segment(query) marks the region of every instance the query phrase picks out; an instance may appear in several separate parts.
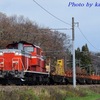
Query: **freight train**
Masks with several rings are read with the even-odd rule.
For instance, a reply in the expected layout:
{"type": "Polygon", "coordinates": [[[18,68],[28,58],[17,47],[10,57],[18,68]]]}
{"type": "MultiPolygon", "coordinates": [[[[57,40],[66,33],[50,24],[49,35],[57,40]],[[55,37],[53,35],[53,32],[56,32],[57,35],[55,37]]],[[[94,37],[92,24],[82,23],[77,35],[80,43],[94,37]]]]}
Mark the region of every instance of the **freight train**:
{"type": "MultiPolygon", "coordinates": [[[[72,84],[73,80],[72,73],[72,71],[65,71],[64,68],[64,63],[63,59],[57,60],[56,70],[53,72],[51,72],[50,67],[49,65],[46,65],[46,62],[43,55],[43,51],[40,47],[24,41],[19,41],[21,42],[11,43],[13,44],[8,44],[5,49],[0,49],[0,84],[12,84],[21,85],[26,84],[24,85],[47,84],[72,84]]],[[[79,84],[100,84],[100,76],[96,75],[89,75],[80,73],[76,73],[76,83],[79,84]]]]}

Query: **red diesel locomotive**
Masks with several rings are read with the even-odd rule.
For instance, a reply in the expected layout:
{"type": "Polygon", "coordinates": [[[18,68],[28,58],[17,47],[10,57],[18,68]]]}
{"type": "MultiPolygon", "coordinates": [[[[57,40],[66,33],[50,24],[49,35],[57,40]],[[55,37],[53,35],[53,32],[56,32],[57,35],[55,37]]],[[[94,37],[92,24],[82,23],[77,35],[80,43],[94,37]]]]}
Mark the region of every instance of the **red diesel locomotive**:
{"type": "Polygon", "coordinates": [[[48,81],[48,74],[50,74],[46,72],[45,63],[45,62],[42,55],[42,50],[39,46],[33,45],[33,44],[22,41],[21,41],[17,43],[8,44],[6,49],[1,49],[0,52],[0,82],[4,83],[5,85],[6,83],[9,84],[15,82],[14,84],[20,83],[25,81],[26,82],[30,83],[31,84],[36,84],[36,82],[39,83],[47,83],[48,81]]]}

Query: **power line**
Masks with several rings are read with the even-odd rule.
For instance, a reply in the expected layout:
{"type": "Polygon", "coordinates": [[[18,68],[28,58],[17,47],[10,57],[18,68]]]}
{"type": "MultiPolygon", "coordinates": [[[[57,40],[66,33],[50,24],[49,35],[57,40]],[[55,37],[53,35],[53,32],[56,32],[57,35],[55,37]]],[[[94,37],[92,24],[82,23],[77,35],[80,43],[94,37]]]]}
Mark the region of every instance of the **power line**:
{"type": "MultiPolygon", "coordinates": [[[[32,1],[34,2],[41,8],[50,15],[60,21],[63,22],[63,23],[71,26],[72,25],[68,23],[57,17],[51,13],[42,6],[37,2],[34,0],[32,1]]],[[[88,42],[91,46],[97,50],[100,50],[100,49],[96,48],[87,38],[83,33],[79,27],[78,28],[79,30],[83,36],[88,42]]],[[[69,30],[67,29],[53,29],[56,30],[69,30]]]]}
{"type": "MultiPolygon", "coordinates": [[[[56,30],[54,31],[59,30],[71,30],[73,28],[48,28],[51,30],[56,30]]],[[[39,29],[42,30],[47,30],[45,29],[39,29]]]]}
{"type": "Polygon", "coordinates": [[[83,36],[94,49],[95,47],[95,49],[100,51],[100,49],[96,48],[87,38],[83,33],[81,29],[78,27],[78,28],[80,32],[83,36]]]}
{"type": "Polygon", "coordinates": [[[51,30],[71,30],[73,28],[51,28],[51,30]]]}
{"type": "Polygon", "coordinates": [[[60,21],[63,22],[63,23],[71,26],[72,25],[59,18],[54,15],[47,10],[37,2],[34,0],[32,1],[34,2],[41,8],[50,15],[60,21]]]}

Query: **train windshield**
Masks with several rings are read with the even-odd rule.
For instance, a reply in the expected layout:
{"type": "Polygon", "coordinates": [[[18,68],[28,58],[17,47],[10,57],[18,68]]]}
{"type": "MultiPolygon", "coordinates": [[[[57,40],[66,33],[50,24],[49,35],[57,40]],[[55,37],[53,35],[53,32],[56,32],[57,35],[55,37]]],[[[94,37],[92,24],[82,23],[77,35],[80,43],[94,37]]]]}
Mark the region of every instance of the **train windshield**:
{"type": "Polygon", "coordinates": [[[18,49],[18,46],[16,45],[11,44],[6,47],[9,49],[18,49]]]}
{"type": "Polygon", "coordinates": [[[34,47],[30,46],[25,46],[24,49],[25,51],[32,52],[34,51],[34,47]]]}

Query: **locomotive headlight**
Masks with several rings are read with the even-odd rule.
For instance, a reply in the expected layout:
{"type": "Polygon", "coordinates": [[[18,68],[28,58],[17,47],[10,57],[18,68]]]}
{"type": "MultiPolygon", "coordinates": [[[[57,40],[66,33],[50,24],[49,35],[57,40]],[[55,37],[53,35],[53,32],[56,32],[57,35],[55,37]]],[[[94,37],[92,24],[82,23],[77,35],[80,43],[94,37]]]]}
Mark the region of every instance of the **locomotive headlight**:
{"type": "Polygon", "coordinates": [[[3,52],[0,52],[0,56],[4,55],[3,54],[3,52]]]}
{"type": "Polygon", "coordinates": [[[15,55],[19,55],[19,52],[15,52],[15,55]]]}

